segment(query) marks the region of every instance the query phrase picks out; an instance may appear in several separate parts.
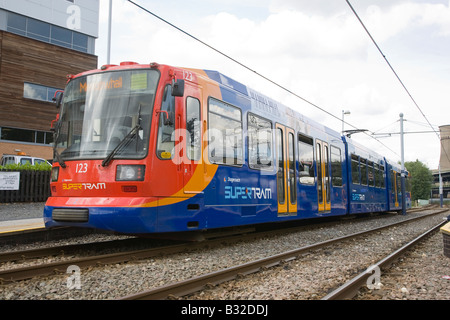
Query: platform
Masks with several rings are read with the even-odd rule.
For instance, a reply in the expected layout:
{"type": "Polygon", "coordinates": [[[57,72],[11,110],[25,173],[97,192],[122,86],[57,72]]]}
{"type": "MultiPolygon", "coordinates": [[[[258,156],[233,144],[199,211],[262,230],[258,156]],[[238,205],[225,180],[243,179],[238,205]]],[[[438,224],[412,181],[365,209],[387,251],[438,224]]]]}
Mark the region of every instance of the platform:
{"type": "Polygon", "coordinates": [[[444,255],[449,258],[450,258],[450,222],[446,224],[439,230],[441,231],[443,235],[444,249],[444,255]]]}
{"type": "Polygon", "coordinates": [[[0,234],[5,233],[15,232],[28,231],[26,230],[40,229],[45,228],[43,218],[36,218],[34,219],[25,219],[6,221],[1,221],[0,224],[0,234]]]}

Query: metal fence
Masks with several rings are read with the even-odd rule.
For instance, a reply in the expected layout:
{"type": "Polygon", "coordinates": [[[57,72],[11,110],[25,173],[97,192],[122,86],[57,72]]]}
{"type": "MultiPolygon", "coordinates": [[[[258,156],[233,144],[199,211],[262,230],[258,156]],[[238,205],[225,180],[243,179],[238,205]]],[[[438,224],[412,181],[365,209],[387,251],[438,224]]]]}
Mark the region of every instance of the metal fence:
{"type": "Polygon", "coordinates": [[[40,171],[26,170],[22,171],[4,170],[0,170],[0,172],[20,172],[19,183],[19,190],[0,190],[0,203],[11,202],[43,202],[51,195],[50,186],[51,171],[40,171]]]}

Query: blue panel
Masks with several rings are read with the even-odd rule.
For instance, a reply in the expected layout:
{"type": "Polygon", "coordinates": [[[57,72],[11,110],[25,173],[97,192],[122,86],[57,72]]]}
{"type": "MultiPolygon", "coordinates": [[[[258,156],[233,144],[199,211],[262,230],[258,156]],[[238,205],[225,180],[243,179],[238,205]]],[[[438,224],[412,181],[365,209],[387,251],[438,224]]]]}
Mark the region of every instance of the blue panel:
{"type": "Polygon", "coordinates": [[[233,89],[245,95],[248,95],[247,91],[247,87],[241,83],[234,80],[216,71],[208,70],[204,70],[210,79],[211,79],[225,86],[231,87],[233,89]]]}
{"type": "Polygon", "coordinates": [[[122,233],[140,233],[157,232],[157,212],[156,208],[135,208],[113,207],[89,207],[89,221],[85,223],[73,223],[52,221],[52,215],[53,207],[45,206],[44,211],[44,220],[46,227],[71,226],[89,228],[96,228],[115,231],[122,233]]]}

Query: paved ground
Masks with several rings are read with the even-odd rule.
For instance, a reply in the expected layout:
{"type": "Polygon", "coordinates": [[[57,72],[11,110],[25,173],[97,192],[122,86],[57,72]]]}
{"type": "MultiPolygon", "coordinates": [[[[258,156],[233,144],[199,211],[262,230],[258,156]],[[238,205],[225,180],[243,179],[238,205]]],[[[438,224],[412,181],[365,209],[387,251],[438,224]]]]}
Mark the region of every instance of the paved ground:
{"type": "Polygon", "coordinates": [[[0,221],[17,220],[24,219],[43,218],[43,211],[45,203],[43,202],[36,202],[22,203],[0,203],[0,221]]]}

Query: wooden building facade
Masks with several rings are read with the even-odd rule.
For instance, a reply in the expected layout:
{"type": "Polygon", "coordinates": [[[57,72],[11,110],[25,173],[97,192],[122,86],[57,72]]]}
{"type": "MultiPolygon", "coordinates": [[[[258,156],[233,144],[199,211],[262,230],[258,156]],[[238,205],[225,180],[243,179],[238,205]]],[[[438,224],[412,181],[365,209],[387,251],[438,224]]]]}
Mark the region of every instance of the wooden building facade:
{"type": "Polygon", "coordinates": [[[97,56],[29,38],[5,31],[0,31],[0,154],[14,154],[19,150],[32,156],[52,159],[52,149],[49,144],[52,140],[50,129],[51,121],[56,118],[57,110],[51,99],[55,91],[64,88],[67,81],[67,74],[76,74],[86,70],[97,68],[97,56]]]}

